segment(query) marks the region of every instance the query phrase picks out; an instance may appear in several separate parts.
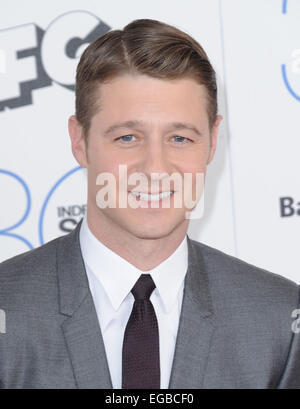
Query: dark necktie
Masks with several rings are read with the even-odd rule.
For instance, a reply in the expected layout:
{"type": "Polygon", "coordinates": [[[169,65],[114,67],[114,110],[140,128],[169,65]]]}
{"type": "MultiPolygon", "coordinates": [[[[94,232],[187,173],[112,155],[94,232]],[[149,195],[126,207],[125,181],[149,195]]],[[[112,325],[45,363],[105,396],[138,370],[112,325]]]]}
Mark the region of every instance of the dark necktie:
{"type": "Polygon", "coordinates": [[[135,299],[132,311],[127,324],[124,335],[122,357],[122,389],[160,389],[160,367],[159,344],[159,335],[157,319],[153,306],[149,298],[155,287],[155,285],[150,274],[142,274],[132,289],[132,293],[135,299]]]}

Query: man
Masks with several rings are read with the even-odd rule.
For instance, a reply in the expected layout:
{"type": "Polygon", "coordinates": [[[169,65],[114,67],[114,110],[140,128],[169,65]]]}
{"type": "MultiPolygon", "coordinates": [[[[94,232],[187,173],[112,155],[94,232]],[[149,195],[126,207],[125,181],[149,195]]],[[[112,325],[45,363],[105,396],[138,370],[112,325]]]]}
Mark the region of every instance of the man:
{"type": "Polygon", "coordinates": [[[217,91],[215,73],[202,47],[188,35],[173,27],[158,21],[142,19],[134,21],[121,30],[114,30],[99,38],[86,49],[79,62],[76,79],[76,114],[68,120],[73,153],[78,163],[88,170],[87,215],[72,233],[54,240],[39,248],[8,260],[0,265],[0,308],[6,312],[7,330],[0,338],[0,384],[2,388],[300,388],[299,351],[299,337],[291,328],[291,313],[299,307],[297,285],[287,279],[263,270],[189,238],[187,234],[189,220],[186,203],[175,207],[175,202],[184,197],[184,190],[169,176],[191,174],[192,180],[185,192],[196,191],[196,174],[204,175],[216,149],[218,128],[222,117],[217,114],[217,91]],[[103,175],[110,175],[115,182],[107,190],[111,206],[103,206],[103,175]],[[145,184],[123,184],[133,175],[143,175],[145,184]],[[120,176],[120,166],[125,166],[127,174],[120,176]],[[153,187],[150,181],[161,182],[153,187]],[[126,197],[124,207],[119,202],[126,197]]]}

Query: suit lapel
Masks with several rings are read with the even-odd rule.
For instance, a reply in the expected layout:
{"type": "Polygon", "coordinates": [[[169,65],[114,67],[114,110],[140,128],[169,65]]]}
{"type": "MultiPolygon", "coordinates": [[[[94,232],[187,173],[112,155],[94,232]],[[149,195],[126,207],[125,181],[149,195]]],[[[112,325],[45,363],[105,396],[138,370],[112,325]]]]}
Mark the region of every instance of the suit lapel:
{"type": "Polygon", "coordinates": [[[210,345],[215,325],[215,321],[210,293],[207,273],[205,272],[204,263],[201,255],[194,242],[187,235],[188,249],[188,268],[185,280],[184,292],[181,313],[171,374],[169,386],[170,389],[198,389],[202,388],[207,364],[210,345]]]}
{"type": "Polygon", "coordinates": [[[69,234],[59,239],[57,252],[58,274],[60,305],[60,313],[66,317],[62,324],[62,328],[65,338],[77,385],[79,389],[112,389],[112,384],[107,361],[104,344],[96,312],[90,291],[80,248],[79,239],[80,222],[78,226],[69,234]]]}

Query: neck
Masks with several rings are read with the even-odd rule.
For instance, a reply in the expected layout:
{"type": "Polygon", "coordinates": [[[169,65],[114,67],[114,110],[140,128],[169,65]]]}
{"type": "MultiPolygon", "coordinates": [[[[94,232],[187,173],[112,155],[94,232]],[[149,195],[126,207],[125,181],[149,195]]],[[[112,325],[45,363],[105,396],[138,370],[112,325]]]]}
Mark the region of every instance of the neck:
{"type": "Polygon", "coordinates": [[[94,212],[88,208],[87,213],[87,222],[90,230],[95,237],[102,243],[121,257],[126,260],[140,270],[145,271],[153,269],[170,256],[178,247],[184,239],[187,233],[188,221],[185,220],[170,232],[162,237],[148,238],[141,238],[136,236],[132,233],[124,229],[119,225],[115,223],[101,212],[94,212]]]}

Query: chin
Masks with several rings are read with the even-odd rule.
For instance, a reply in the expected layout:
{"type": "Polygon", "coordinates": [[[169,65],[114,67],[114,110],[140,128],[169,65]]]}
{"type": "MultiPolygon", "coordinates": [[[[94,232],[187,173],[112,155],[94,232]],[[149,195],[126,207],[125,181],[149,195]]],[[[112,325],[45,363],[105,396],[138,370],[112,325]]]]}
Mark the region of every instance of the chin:
{"type": "Polygon", "coordinates": [[[132,232],[133,235],[137,238],[147,240],[155,240],[160,239],[166,236],[168,236],[169,232],[164,232],[146,231],[142,231],[138,232],[132,232]]]}
{"type": "Polygon", "coordinates": [[[133,226],[128,227],[128,231],[133,235],[138,238],[143,239],[160,239],[167,236],[171,234],[178,225],[179,224],[172,224],[164,225],[161,223],[157,225],[153,224],[152,225],[148,225],[144,223],[145,224],[140,224],[136,225],[133,229],[133,226]]]}

